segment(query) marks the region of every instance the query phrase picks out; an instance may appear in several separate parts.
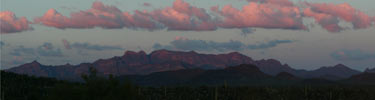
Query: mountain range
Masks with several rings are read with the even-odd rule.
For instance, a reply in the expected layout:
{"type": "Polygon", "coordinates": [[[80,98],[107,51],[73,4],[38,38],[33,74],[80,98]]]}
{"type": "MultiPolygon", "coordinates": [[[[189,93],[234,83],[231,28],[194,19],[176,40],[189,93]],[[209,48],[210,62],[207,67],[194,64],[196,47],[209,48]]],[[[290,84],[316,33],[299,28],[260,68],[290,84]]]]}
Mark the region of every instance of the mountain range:
{"type": "Polygon", "coordinates": [[[239,85],[266,85],[274,82],[269,81],[275,81],[276,78],[270,75],[264,73],[259,70],[259,68],[254,65],[248,64],[242,64],[235,66],[227,67],[223,69],[211,69],[207,70],[199,69],[184,69],[173,71],[168,71],[152,73],[148,75],[133,75],[119,76],[120,80],[129,79],[133,82],[140,85],[157,86],[163,86],[168,85],[166,86],[191,85],[218,85],[222,84],[239,85]]]}
{"type": "Polygon", "coordinates": [[[367,72],[351,76],[348,78],[340,80],[332,80],[321,78],[301,78],[293,75],[287,72],[282,72],[274,76],[265,73],[260,70],[257,66],[250,64],[242,64],[240,65],[227,67],[223,69],[212,69],[204,70],[199,68],[189,69],[185,69],[170,71],[157,72],[146,75],[127,75],[116,77],[122,81],[129,80],[139,85],[146,86],[203,86],[201,85],[210,86],[215,85],[246,86],[283,86],[287,85],[299,86],[314,85],[312,86],[327,85],[375,85],[375,73],[367,73],[367,72]]]}
{"type": "MultiPolygon", "coordinates": [[[[230,66],[234,66],[242,64],[251,64],[257,66],[261,72],[271,76],[276,76],[282,72],[285,72],[300,78],[321,78],[331,80],[338,80],[348,78],[353,75],[360,74],[361,72],[350,68],[342,64],[338,64],[334,66],[328,66],[313,70],[298,70],[293,68],[286,64],[282,64],[280,61],[273,59],[254,60],[251,58],[237,52],[233,52],[225,54],[202,54],[192,51],[188,52],[163,50],[157,50],[147,54],[143,51],[135,52],[127,50],[123,56],[117,56],[107,59],[100,59],[90,63],[83,63],[76,65],[69,64],[53,66],[40,64],[39,62],[35,61],[5,70],[11,72],[36,76],[53,77],[59,79],[78,81],[76,80],[81,80],[80,76],[83,74],[87,74],[90,66],[97,69],[99,75],[109,75],[111,74],[116,76],[131,75],[146,75],[157,72],[169,71],[173,71],[185,69],[190,69],[186,71],[198,71],[218,69],[225,69],[230,66]]],[[[189,77],[188,73],[186,77],[189,77]]]]}

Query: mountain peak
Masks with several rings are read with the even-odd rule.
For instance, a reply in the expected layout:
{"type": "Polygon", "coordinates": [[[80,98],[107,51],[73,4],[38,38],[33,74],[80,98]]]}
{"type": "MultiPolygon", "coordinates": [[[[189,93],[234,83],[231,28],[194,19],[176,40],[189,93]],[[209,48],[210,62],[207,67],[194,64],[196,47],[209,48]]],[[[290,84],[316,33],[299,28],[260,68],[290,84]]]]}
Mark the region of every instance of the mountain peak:
{"type": "Polygon", "coordinates": [[[159,54],[168,54],[172,52],[173,51],[171,51],[164,49],[159,49],[161,50],[156,50],[150,53],[150,55],[159,54]]]}
{"type": "Polygon", "coordinates": [[[371,73],[375,73],[375,68],[369,69],[371,68],[365,68],[367,69],[363,72],[371,73]]]}
{"type": "Polygon", "coordinates": [[[30,63],[32,65],[42,65],[37,61],[35,60],[30,63]]]}
{"type": "Polygon", "coordinates": [[[281,65],[281,62],[275,59],[262,59],[258,61],[262,62],[266,62],[272,64],[277,64],[281,65]]]}
{"type": "Polygon", "coordinates": [[[146,52],[142,50],[137,53],[140,54],[146,55],[146,52]]]}
{"type": "Polygon", "coordinates": [[[137,55],[148,55],[142,50],[138,52],[132,51],[126,51],[124,55],[123,56],[137,55]]]}
{"type": "Polygon", "coordinates": [[[189,51],[189,53],[198,54],[198,53],[193,50],[189,51]]]}
{"type": "Polygon", "coordinates": [[[348,68],[348,67],[342,64],[338,64],[332,67],[336,68],[348,68]]]}
{"type": "Polygon", "coordinates": [[[361,73],[359,71],[352,69],[342,64],[338,64],[334,66],[322,67],[318,69],[313,71],[314,75],[317,76],[336,76],[338,77],[347,78],[353,75],[361,73]]]}
{"type": "Polygon", "coordinates": [[[347,66],[343,64],[336,64],[338,65],[330,66],[324,66],[318,69],[318,70],[321,69],[337,69],[335,70],[340,69],[350,69],[350,70],[352,69],[347,66]]]}
{"type": "Polygon", "coordinates": [[[243,55],[241,53],[237,52],[231,52],[227,54],[231,55],[243,55]]]}

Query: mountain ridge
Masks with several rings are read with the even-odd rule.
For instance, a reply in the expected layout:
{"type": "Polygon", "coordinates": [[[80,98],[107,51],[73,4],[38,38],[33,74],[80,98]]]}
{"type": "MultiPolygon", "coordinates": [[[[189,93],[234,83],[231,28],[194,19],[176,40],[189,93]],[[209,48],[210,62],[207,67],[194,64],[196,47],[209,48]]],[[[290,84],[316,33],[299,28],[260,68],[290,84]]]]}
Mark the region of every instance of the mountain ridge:
{"type": "Polygon", "coordinates": [[[196,52],[192,51],[187,52],[179,51],[160,50],[156,50],[148,54],[143,51],[133,52],[135,51],[127,51],[121,56],[116,56],[111,58],[105,59],[99,59],[91,63],[83,63],[76,65],[71,65],[69,64],[53,66],[47,65],[43,65],[36,61],[29,63],[24,64],[17,67],[12,68],[5,70],[8,71],[23,74],[38,76],[53,77],[60,79],[75,80],[79,80],[82,74],[87,74],[89,67],[93,67],[97,69],[99,74],[103,75],[107,75],[111,74],[116,76],[123,75],[145,75],[156,72],[180,70],[183,69],[192,69],[197,68],[206,69],[223,69],[229,66],[233,66],[243,64],[252,64],[256,66],[263,72],[267,74],[275,76],[281,72],[286,72],[298,77],[305,78],[309,78],[325,76],[329,76],[335,78],[331,80],[336,80],[350,77],[350,76],[361,73],[342,64],[339,64],[335,66],[326,67],[322,67],[318,69],[309,71],[305,70],[297,70],[291,67],[287,64],[283,64],[279,61],[275,59],[268,59],[254,60],[250,57],[249,57],[237,52],[233,52],[224,54],[200,54],[196,52]]]}

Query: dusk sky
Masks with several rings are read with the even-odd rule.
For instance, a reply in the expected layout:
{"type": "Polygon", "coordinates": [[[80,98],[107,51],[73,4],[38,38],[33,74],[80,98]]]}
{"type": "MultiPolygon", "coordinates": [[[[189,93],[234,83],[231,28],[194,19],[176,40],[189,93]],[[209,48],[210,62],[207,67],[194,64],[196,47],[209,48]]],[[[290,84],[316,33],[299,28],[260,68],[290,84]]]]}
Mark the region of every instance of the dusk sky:
{"type": "Polygon", "coordinates": [[[340,63],[361,71],[367,68],[375,68],[375,0],[29,0],[1,0],[1,11],[0,15],[1,23],[1,69],[6,69],[36,60],[45,65],[78,64],[123,55],[126,50],[138,51],[142,50],[148,53],[158,49],[179,50],[188,51],[193,50],[200,53],[219,54],[217,53],[239,52],[257,60],[274,58],[297,69],[316,69],[323,66],[332,66],[340,63]]]}

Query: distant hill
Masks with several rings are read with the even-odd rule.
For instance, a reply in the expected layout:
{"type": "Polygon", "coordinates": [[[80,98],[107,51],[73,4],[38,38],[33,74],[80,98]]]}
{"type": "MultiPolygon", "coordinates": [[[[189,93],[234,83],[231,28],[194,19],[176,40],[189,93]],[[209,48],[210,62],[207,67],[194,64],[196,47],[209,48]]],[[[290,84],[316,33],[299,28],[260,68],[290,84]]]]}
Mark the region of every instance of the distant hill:
{"type": "Polygon", "coordinates": [[[260,71],[259,68],[254,65],[246,64],[241,64],[241,65],[229,67],[222,69],[213,69],[209,70],[195,69],[188,69],[173,71],[160,72],[154,73],[147,75],[125,76],[121,76],[119,80],[123,80],[123,78],[127,78],[139,85],[159,86],[172,85],[222,85],[226,84],[235,85],[265,85],[273,82],[268,81],[277,81],[274,77],[266,74],[260,71]]]}
{"type": "Polygon", "coordinates": [[[221,69],[230,66],[242,64],[246,64],[253,63],[253,60],[251,58],[236,52],[225,54],[220,54],[216,55],[212,54],[199,54],[193,51],[189,52],[172,51],[164,50],[157,50],[147,55],[146,53],[142,51],[138,52],[128,51],[122,56],[118,56],[107,59],[100,59],[91,63],[84,63],[77,65],[72,65],[68,64],[64,65],[54,66],[43,65],[36,61],[28,63],[6,70],[7,71],[22,74],[32,75],[36,76],[55,77],[59,79],[78,80],[82,74],[87,74],[89,67],[93,67],[97,69],[99,74],[106,75],[112,74],[117,76],[122,75],[142,75],[149,74],[155,72],[176,70],[183,69],[201,68],[204,69],[221,69]]]}
{"type": "Polygon", "coordinates": [[[329,80],[338,80],[348,78],[352,76],[353,75],[360,74],[361,72],[350,68],[342,64],[338,64],[334,66],[322,67],[318,69],[310,71],[304,73],[300,73],[299,77],[300,76],[302,76],[306,78],[321,78],[329,80]]]}
{"type": "Polygon", "coordinates": [[[132,75],[120,76],[119,79],[120,80],[130,79],[133,82],[139,85],[146,86],[200,86],[205,85],[209,86],[216,85],[244,86],[281,86],[285,85],[290,86],[300,86],[311,85],[315,86],[326,85],[338,85],[342,84],[338,81],[329,80],[322,78],[315,78],[303,79],[286,72],[281,72],[275,76],[269,75],[260,71],[259,68],[254,65],[250,64],[240,64],[242,65],[233,66],[222,69],[212,69],[208,70],[196,69],[185,69],[174,71],[157,72],[147,75],[132,75]]]}
{"type": "Polygon", "coordinates": [[[338,80],[348,78],[353,75],[361,73],[344,65],[340,64],[330,67],[323,67],[316,70],[309,71],[305,70],[298,70],[294,69],[287,64],[283,64],[279,61],[274,59],[270,59],[254,60],[247,56],[241,54],[237,52],[233,52],[225,54],[200,54],[193,51],[188,52],[161,50],[156,50],[147,55],[144,51],[135,52],[127,50],[123,56],[117,56],[107,59],[100,59],[91,63],[83,63],[76,65],[67,64],[63,65],[53,66],[40,64],[39,62],[35,61],[5,70],[11,72],[36,76],[52,77],[60,79],[77,81],[82,79],[79,77],[83,74],[87,74],[89,67],[93,67],[98,70],[98,75],[109,75],[111,74],[116,76],[129,75],[147,75],[155,72],[172,71],[186,69],[194,69],[198,68],[202,70],[215,69],[223,69],[232,66],[243,64],[252,64],[257,66],[262,73],[274,76],[282,72],[286,72],[301,78],[323,78],[331,80],[338,80]]]}
{"type": "Polygon", "coordinates": [[[366,72],[356,75],[354,75],[349,78],[343,81],[347,82],[345,83],[356,84],[364,84],[371,85],[375,85],[375,73],[371,73],[366,72]]]}
{"type": "Polygon", "coordinates": [[[363,72],[374,73],[375,73],[375,68],[370,69],[368,68],[363,72]]]}

